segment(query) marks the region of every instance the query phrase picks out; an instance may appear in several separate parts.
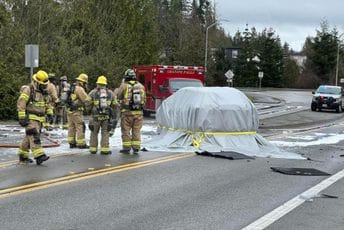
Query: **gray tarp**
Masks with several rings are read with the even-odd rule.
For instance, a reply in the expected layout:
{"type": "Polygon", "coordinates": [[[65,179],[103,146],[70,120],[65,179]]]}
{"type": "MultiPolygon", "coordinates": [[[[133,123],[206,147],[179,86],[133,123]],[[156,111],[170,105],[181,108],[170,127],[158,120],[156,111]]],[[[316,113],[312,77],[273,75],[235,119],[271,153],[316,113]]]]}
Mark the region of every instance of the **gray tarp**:
{"type": "Polygon", "coordinates": [[[205,151],[212,152],[231,151],[236,152],[250,156],[303,159],[300,155],[282,151],[270,143],[257,133],[259,122],[258,113],[253,103],[240,91],[234,88],[224,87],[187,87],[179,90],[174,94],[165,100],[157,110],[156,118],[160,128],[160,134],[144,144],[143,147],[149,151],[165,151],[186,152],[205,151]]]}

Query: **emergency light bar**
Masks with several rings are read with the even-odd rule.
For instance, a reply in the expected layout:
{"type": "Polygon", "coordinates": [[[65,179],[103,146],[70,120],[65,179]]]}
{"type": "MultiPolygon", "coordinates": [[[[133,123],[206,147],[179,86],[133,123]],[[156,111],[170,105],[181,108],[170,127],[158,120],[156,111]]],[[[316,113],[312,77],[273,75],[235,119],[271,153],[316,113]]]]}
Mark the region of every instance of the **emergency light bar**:
{"type": "Polygon", "coordinates": [[[175,65],[177,66],[167,65],[163,65],[161,66],[156,66],[160,69],[188,69],[201,70],[205,69],[201,66],[183,66],[175,65]]]}

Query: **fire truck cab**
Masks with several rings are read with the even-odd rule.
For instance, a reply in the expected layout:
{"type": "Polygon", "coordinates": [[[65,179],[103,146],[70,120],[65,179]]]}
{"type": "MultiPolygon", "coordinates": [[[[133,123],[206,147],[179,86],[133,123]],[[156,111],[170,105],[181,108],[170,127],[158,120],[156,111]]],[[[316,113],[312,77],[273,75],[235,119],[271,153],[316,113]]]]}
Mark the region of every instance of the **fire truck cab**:
{"type": "Polygon", "coordinates": [[[162,102],[165,99],[181,88],[186,87],[204,87],[204,68],[201,66],[177,66],[155,65],[148,65],[146,66],[134,66],[134,70],[136,73],[138,81],[145,86],[146,94],[146,100],[144,110],[144,115],[149,116],[150,114],[155,112],[162,102]]]}

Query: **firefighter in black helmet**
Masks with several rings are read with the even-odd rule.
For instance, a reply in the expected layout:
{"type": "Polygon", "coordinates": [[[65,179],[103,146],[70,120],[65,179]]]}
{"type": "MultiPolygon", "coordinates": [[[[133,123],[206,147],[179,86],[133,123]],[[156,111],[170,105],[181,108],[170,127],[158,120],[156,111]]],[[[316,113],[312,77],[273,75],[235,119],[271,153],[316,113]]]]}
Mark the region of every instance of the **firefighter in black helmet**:
{"type": "Polygon", "coordinates": [[[117,99],[120,103],[121,113],[121,121],[122,143],[122,149],[120,152],[125,154],[129,154],[132,148],[134,154],[136,154],[139,152],[141,145],[141,130],[143,123],[143,108],[145,101],[145,88],[141,83],[136,80],[136,75],[133,69],[128,69],[124,75],[124,80],[119,87],[117,95],[117,99]]]}
{"type": "MultiPolygon", "coordinates": [[[[54,110],[54,115],[56,114],[56,110],[55,110],[59,102],[58,94],[56,85],[56,81],[55,74],[51,73],[47,75],[49,80],[47,87],[48,94],[50,98],[50,103],[54,110]]],[[[53,128],[53,124],[55,117],[53,116],[47,116],[45,122],[43,122],[43,127],[47,130],[51,131],[53,128]]]]}
{"type": "Polygon", "coordinates": [[[55,110],[56,111],[55,116],[56,117],[54,125],[55,128],[59,128],[60,126],[61,121],[62,123],[62,129],[68,129],[68,124],[67,113],[66,108],[67,100],[70,94],[71,86],[68,82],[68,78],[65,75],[60,77],[58,86],[57,84],[57,89],[58,95],[60,102],[57,106],[55,110]]]}

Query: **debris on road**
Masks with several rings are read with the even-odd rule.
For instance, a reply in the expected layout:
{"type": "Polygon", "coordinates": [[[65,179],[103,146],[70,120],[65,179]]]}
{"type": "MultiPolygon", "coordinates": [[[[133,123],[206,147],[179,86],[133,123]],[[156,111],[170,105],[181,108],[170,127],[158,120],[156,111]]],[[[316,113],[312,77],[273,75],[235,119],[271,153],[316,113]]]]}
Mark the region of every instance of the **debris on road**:
{"type": "Polygon", "coordinates": [[[278,172],[283,174],[292,175],[310,176],[326,176],[331,175],[331,174],[321,171],[317,169],[311,168],[292,168],[274,167],[270,167],[273,171],[278,172]]]}
{"type": "Polygon", "coordinates": [[[230,160],[234,160],[251,159],[255,159],[254,157],[248,156],[244,154],[238,153],[232,151],[210,152],[206,151],[200,152],[196,151],[195,153],[198,155],[205,156],[210,156],[214,157],[225,158],[230,160]]]}

